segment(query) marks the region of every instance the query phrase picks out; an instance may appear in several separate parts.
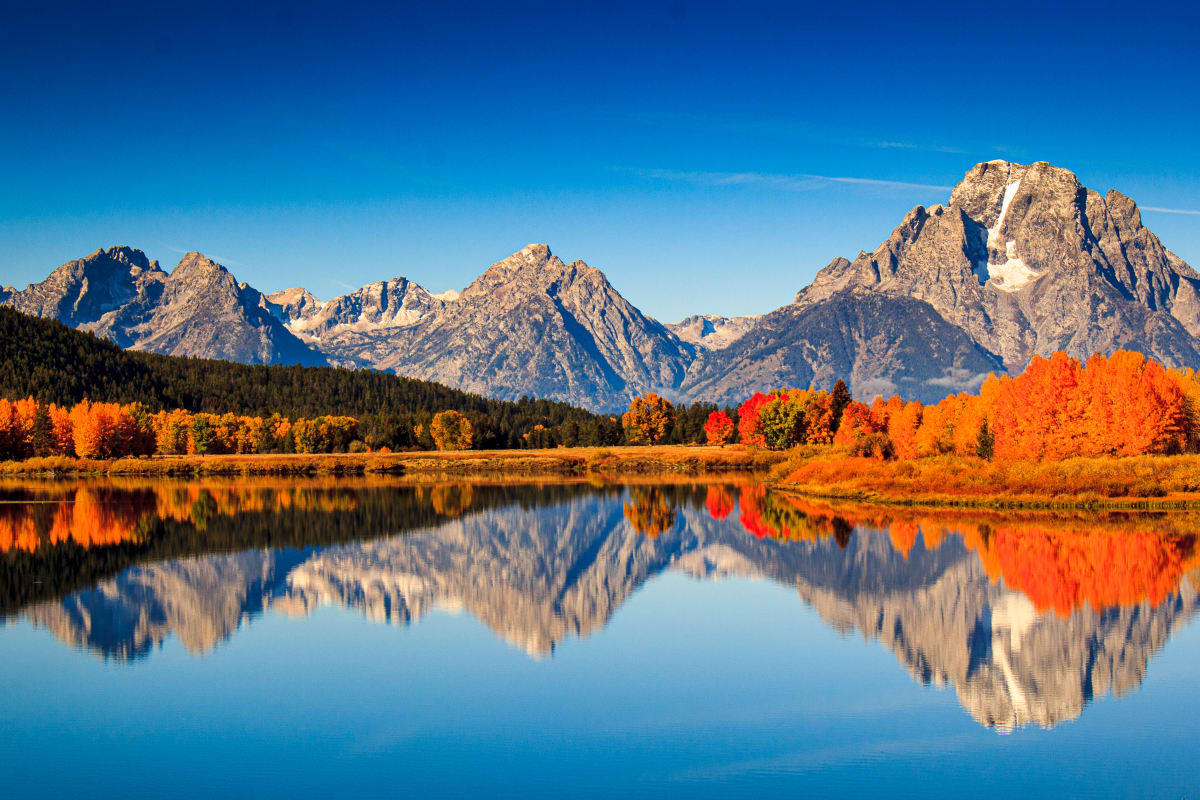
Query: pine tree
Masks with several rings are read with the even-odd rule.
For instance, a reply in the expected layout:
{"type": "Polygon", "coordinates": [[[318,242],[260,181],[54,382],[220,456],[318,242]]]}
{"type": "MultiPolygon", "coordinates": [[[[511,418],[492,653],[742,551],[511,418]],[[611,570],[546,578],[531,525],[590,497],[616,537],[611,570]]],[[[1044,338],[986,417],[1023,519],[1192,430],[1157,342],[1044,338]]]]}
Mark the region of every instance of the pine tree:
{"type": "Polygon", "coordinates": [[[57,443],[50,415],[49,405],[45,403],[39,403],[34,420],[31,436],[31,444],[34,455],[41,457],[52,455],[55,451],[57,443]]]}
{"type": "Polygon", "coordinates": [[[986,419],[985,419],[980,427],[977,439],[975,451],[978,457],[989,461],[993,458],[994,452],[994,436],[986,419]]]}
{"type": "Polygon", "coordinates": [[[836,434],[837,430],[840,425],[842,416],[845,409],[850,403],[852,399],[848,388],[843,380],[839,378],[834,385],[830,393],[832,420],[832,432],[836,434]]]}

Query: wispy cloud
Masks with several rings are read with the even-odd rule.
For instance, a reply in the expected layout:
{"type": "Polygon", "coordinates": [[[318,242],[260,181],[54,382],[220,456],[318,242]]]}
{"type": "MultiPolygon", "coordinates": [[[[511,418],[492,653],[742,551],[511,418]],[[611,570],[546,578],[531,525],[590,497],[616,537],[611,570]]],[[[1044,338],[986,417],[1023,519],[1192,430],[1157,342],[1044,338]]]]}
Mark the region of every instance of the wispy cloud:
{"type": "Polygon", "coordinates": [[[926,144],[898,141],[888,141],[868,141],[861,143],[865,146],[880,149],[896,149],[956,154],[965,154],[969,151],[962,148],[948,145],[926,144]]]}
{"type": "Polygon", "coordinates": [[[1184,209],[1170,208],[1151,206],[1140,206],[1139,208],[1144,211],[1150,211],[1162,213],[1200,216],[1200,210],[1194,209],[1184,209]]]}
{"type": "Polygon", "coordinates": [[[756,172],[737,172],[680,171],[657,169],[638,169],[633,171],[649,179],[680,181],[705,186],[759,185],[786,191],[808,191],[834,184],[842,184],[927,190],[948,191],[953,187],[875,178],[842,176],[830,176],[800,173],[796,174],[779,174],[756,172]]]}
{"type": "Polygon", "coordinates": [[[356,287],[349,284],[336,279],[331,279],[331,282],[339,286],[348,290],[353,291],[361,287],[356,287]]]}
{"type": "MultiPolygon", "coordinates": [[[[978,144],[968,147],[923,141],[913,141],[906,138],[876,138],[871,135],[855,136],[842,129],[831,130],[828,126],[791,120],[762,119],[660,111],[646,111],[627,116],[649,125],[697,129],[744,135],[819,142],[828,144],[869,149],[897,149],[962,155],[980,150],[978,144]]],[[[611,112],[597,109],[594,113],[607,115],[611,112]]],[[[878,132],[874,136],[888,136],[888,133],[878,132]]]]}
{"type": "MultiPolygon", "coordinates": [[[[202,253],[209,259],[225,266],[243,266],[243,264],[239,261],[211,253],[202,253]]],[[[172,252],[182,255],[192,251],[167,244],[166,248],[172,252]]]]}

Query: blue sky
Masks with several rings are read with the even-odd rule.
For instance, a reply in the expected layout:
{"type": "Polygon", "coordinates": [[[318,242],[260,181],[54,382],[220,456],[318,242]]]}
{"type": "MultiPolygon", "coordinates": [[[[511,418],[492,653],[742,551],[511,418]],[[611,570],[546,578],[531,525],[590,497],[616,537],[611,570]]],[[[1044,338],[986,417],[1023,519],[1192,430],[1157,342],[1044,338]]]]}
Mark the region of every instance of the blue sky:
{"type": "Polygon", "coordinates": [[[262,3],[251,9],[216,2],[175,9],[164,3],[9,8],[0,35],[0,176],[0,282],[22,287],[65,261],[118,242],[139,247],[170,269],[184,250],[200,249],[263,291],[301,284],[325,299],[372,280],[403,274],[435,291],[462,287],[491,263],[533,241],[546,241],[557,254],[602,268],[622,293],[649,314],[670,322],[690,313],[756,314],[786,303],[831,258],[874,248],[913,205],[943,202],[967,168],[982,159],[1047,160],[1073,170],[1093,189],[1118,188],[1146,209],[1145,222],[1182,258],[1200,267],[1199,69],[1194,59],[1197,11],[1143,3],[1111,16],[1100,6],[858,4],[813,10],[797,4],[339,4],[262,3]]]}

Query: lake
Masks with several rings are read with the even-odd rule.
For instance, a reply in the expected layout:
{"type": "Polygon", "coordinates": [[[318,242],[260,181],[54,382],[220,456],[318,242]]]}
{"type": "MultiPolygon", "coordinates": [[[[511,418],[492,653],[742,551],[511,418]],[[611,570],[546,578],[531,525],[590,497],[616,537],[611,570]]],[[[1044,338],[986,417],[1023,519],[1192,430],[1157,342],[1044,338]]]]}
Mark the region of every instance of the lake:
{"type": "Polygon", "coordinates": [[[323,794],[475,796],[781,796],[847,794],[1176,798],[1200,792],[1194,728],[1200,720],[1199,513],[937,512],[834,505],[779,496],[752,482],[603,484],[585,482],[412,484],[399,479],[246,479],[199,481],[102,480],[0,482],[0,761],[6,796],[252,795],[323,794]]]}

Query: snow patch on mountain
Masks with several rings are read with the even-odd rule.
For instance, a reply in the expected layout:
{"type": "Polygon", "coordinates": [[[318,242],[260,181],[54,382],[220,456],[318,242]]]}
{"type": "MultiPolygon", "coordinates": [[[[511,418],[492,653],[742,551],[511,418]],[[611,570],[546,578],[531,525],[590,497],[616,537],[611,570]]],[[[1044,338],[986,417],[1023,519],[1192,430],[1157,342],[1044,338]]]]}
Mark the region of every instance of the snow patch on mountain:
{"type": "Polygon", "coordinates": [[[996,289],[1006,292],[1015,292],[1026,287],[1041,275],[1027,266],[1016,254],[1016,240],[1007,240],[1005,244],[1005,262],[993,262],[990,258],[991,248],[998,246],[1002,228],[1012,202],[1022,183],[1019,179],[1005,186],[1000,213],[995,225],[987,229],[986,243],[988,256],[976,271],[982,280],[989,282],[996,289]]]}
{"type": "Polygon", "coordinates": [[[678,323],[669,323],[664,326],[684,341],[709,350],[718,350],[729,346],[754,327],[762,315],[741,316],[732,318],[711,314],[689,316],[678,323]]]}

